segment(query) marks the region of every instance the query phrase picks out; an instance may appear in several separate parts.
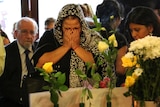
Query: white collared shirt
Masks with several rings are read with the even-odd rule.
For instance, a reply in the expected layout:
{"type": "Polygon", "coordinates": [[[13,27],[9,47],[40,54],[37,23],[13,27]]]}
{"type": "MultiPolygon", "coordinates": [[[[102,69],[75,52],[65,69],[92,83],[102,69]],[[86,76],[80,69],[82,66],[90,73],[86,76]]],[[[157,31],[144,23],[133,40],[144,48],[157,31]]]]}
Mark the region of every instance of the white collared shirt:
{"type": "MultiPolygon", "coordinates": [[[[26,68],[25,56],[25,52],[24,54],[25,49],[20,45],[18,41],[17,42],[18,46],[21,59],[22,72],[21,79],[21,85],[22,87],[22,83],[24,75],[27,75],[28,73],[27,66],[26,68]]],[[[33,52],[32,47],[29,47],[28,51],[29,50],[30,51],[29,56],[30,60],[33,55],[33,52]]]]}

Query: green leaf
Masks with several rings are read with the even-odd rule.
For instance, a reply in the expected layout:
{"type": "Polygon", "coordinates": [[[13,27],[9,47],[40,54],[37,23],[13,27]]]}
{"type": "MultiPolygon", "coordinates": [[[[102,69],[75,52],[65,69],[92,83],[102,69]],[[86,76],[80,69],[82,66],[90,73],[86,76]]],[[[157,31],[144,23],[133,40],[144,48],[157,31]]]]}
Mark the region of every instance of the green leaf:
{"type": "Polygon", "coordinates": [[[95,16],[94,14],[93,19],[94,23],[97,24],[98,23],[97,18],[96,14],[95,16]]]}
{"type": "Polygon", "coordinates": [[[80,70],[78,69],[74,71],[77,73],[75,74],[79,75],[83,75],[83,72],[80,70]]]}
{"type": "Polygon", "coordinates": [[[63,73],[60,72],[58,72],[54,74],[54,77],[58,77],[63,73]]]}
{"type": "Polygon", "coordinates": [[[91,76],[95,74],[96,70],[96,64],[93,64],[92,67],[91,72],[91,76]]]}
{"type": "Polygon", "coordinates": [[[65,83],[66,79],[65,73],[61,74],[60,74],[57,80],[58,83],[63,84],[65,83]]]}
{"type": "Polygon", "coordinates": [[[93,99],[91,98],[93,98],[92,93],[87,87],[87,89],[89,98],[93,99]]]}
{"type": "Polygon", "coordinates": [[[44,74],[46,75],[43,75],[45,81],[50,82],[50,78],[48,74],[44,74]]]}
{"type": "Polygon", "coordinates": [[[65,85],[63,85],[59,87],[59,90],[63,91],[67,91],[68,89],[69,88],[65,85]]]}
{"type": "Polygon", "coordinates": [[[97,74],[92,75],[92,79],[98,82],[102,79],[102,78],[99,73],[95,73],[97,74]]]}
{"type": "Polygon", "coordinates": [[[40,72],[45,72],[45,70],[41,68],[35,67],[36,70],[40,72]]]}
{"type": "Polygon", "coordinates": [[[92,66],[92,64],[90,62],[86,62],[85,64],[87,68],[87,72],[92,66]]]}
{"type": "Polygon", "coordinates": [[[43,86],[42,89],[45,90],[49,90],[51,88],[48,86],[43,86]]]}
{"type": "Polygon", "coordinates": [[[86,94],[86,89],[85,87],[82,91],[81,97],[83,97],[84,98],[86,94]]]}
{"type": "Polygon", "coordinates": [[[96,15],[94,15],[93,19],[95,26],[95,28],[91,29],[98,32],[100,32],[102,29],[103,31],[106,30],[103,26],[102,28],[100,21],[99,23],[96,15]]]}
{"type": "Polygon", "coordinates": [[[127,97],[131,95],[129,91],[128,91],[123,94],[126,98],[127,97]]]}
{"type": "Polygon", "coordinates": [[[76,74],[84,80],[86,80],[87,79],[87,75],[82,72],[81,70],[77,69],[76,71],[75,69],[76,74]]]}

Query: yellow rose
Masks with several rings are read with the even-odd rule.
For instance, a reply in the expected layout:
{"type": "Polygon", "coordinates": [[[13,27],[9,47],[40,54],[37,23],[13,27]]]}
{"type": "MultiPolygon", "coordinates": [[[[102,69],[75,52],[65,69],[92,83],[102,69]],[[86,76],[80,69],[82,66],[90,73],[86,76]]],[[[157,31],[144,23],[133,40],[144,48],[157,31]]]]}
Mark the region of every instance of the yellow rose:
{"type": "Polygon", "coordinates": [[[125,80],[125,87],[127,87],[127,88],[132,86],[133,84],[134,86],[135,80],[136,79],[131,76],[127,76],[125,80]]]}
{"type": "Polygon", "coordinates": [[[124,56],[121,58],[122,62],[122,66],[125,67],[132,67],[136,65],[137,63],[137,59],[135,55],[133,58],[129,58],[124,56]]]}
{"type": "Polygon", "coordinates": [[[113,46],[116,47],[118,46],[117,40],[116,39],[115,34],[113,34],[108,38],[109,42],[109,43],[113,43],[113,46]]]}
{"type": "Polygon", "coordinates": [[[53,62],[48,62],[44,64],[42,68],[46,71],[45,72],[49,73],[53,72],[53,66],[52,68],[53,62]]]}
{"type": "Polygon", "coordinates": [[[105,42],[103,41],[99,41],[98,46],[99,51],[102,52],[103,52],[109,48],[109,45],[105,42]]]}

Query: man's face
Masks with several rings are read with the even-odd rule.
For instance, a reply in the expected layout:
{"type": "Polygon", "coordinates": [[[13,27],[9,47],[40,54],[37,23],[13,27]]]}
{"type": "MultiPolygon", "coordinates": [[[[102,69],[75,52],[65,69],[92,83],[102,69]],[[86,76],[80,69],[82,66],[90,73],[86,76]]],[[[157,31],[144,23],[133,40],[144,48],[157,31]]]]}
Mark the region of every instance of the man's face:
{"type": "Polygon", "coordinates": [[[27,21],[22,21],[19,26],[20,27],[16,30],[15,34],[18,41],[22,47],[26,48],[30,47],[33,43],[35,39],[36,35],[35,29],[33,23],[28,21],[26,22],[27,21]]]}

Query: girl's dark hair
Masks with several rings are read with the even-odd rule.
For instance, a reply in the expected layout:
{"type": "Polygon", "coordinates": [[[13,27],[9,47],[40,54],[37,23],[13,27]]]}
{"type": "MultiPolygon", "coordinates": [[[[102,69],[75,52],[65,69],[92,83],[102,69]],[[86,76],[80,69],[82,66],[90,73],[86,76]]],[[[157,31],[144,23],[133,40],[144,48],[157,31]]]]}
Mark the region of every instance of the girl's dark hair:
{"type": "Polygon", "coordinates": [[[140,6],[138,6],[134,8],[128,13],[125,23],[125,28],[129,31],[127,32],[131,32],[129,30],[129,24],[132,23],[138,24],[146,26],[148,26],[152,25],[153,27],[153,35],[160,36],[160,22],[159,24],[158,19],[156,15],[152,9],[148,7],[140,6]]]}

